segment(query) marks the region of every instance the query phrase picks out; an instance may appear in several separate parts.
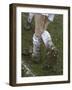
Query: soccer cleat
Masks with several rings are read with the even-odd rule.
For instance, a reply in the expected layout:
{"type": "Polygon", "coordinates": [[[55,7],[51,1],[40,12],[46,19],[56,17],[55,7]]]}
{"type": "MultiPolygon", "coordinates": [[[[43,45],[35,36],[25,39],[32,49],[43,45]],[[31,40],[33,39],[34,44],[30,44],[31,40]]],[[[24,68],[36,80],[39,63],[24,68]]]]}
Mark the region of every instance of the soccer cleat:
{"type": "Polygon", "coordinates": [[[46,58],[49,64],[56,64],[57,63],[58,51],[55,47],[53,47],[49,50],[48,51],[46,55],[46,58]]]}
{"type": "Polygon", "coordinates": [[[54,65],[58,64],[57,63],[58,51],[55,47],[52,48],[47,50],[47,55],[46,53],[45,60],[46,60],[43,66],[44,71],[45,70],[52,69],[54,65]]]}

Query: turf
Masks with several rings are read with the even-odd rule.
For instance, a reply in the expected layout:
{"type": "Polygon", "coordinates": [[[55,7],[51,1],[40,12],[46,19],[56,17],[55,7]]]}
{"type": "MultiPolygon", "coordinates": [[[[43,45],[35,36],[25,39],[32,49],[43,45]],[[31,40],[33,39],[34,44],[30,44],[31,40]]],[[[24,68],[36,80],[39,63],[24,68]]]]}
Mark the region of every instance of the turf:
{"type": "MultiPolygon", "coordinates": [[[[29,50],[31,49],[33,45],[32,42],[32,38],[34,31],[34,19],[33,19],[31,24],[30,27],[31,25],[30,29],[27,25],[27,21],[28,13],[22,13],[21,16],[22,14],[21,19],[21,23],[22,27],[21,28],[22,32],[21,34],[22,38],[21,42],[22,46],[22,61],[26,62],[25,63],[31,70],[36,76],[46,76],[51,75],[49,76],[54,75],[62,75],[63,73],[63,16],[61,15],[55,15],[54,21],[48,25],[47,31],[48,30],[50,32],[53,42],[58,50],[58,54],[57,63],[51,67],[50,67],[47,69],[46,70],[42,68],[46,60],[45,59],[46,53],[46,49],[43,42],[41,44],[41,56],[40,63],[37,64],[32,61],[31,54],[29,55],[25,55],[23,54],[25,49],[29,50]]],[[[23,67],[23,64],[21,68],[22,72],[22,77],[26,77],[23,67]]]]}

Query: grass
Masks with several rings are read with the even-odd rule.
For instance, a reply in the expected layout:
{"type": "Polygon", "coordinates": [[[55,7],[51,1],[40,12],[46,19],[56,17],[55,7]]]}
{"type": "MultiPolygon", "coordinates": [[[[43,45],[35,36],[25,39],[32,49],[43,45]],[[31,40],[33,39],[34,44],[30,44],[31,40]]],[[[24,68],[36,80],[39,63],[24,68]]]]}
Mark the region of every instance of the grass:
{"type": "MultiPolygon", "coordinates": [[[[32,62],[32,60],[31,56],[26,56],[22,54],[22,60],[22,62],[23,60],[26,64],[36,76],[41,76],[56,75],[62,75],[63,73],[63,16],[61,15],[55,15],[54,21],[50,24],[48,25],[48,29],[46,29],[50,32],[53,42],[57,48],[58,49],[58,53],[57,64],[54,65],[53,68],[49,68],[48,70],[43,70],[43,68],[42,68],[45,62],[46,49],[43,43],[42,41],[41,48],[41,60],[39,64],[36,64],[32,62]]],[[[22,24],[22,34],[21,32],[22,36],[22,41],[21,39],[22,43],[22,53],[23,53],[26,48],[29,50],[33,45],[32,44],[32,38],[34,31],[34,19],[32,20],[31,27],[30,29],[26,29],[25,27],[27,27],[27,21],[28,13],[22,13],[22,21],[21,19],[22,23],[21,26],[22,24]]],[[[24,71],[22,66],[22,77],[26,76],[24,71]]]]}

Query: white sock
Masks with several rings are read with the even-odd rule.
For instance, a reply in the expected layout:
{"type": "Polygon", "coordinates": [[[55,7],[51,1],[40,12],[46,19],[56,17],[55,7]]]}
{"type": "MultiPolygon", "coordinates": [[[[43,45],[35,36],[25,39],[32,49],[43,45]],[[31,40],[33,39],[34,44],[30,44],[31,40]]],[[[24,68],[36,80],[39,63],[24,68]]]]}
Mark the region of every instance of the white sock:
{"type": "Polygon", "coordinates": [[[51,48],[49,47],[53,46],[53,44],[50,33],[46,30],[42,33],[42,35],[41,36],[44,43],[46,47],[47,48],[51,48]]]}
{"type": "Polygon", "coordinates": [[[38,54],[40,50],[41,38],[36,36],[34,33],[33,38],[33,54],[37,54],[36,55],[38,54]]]}

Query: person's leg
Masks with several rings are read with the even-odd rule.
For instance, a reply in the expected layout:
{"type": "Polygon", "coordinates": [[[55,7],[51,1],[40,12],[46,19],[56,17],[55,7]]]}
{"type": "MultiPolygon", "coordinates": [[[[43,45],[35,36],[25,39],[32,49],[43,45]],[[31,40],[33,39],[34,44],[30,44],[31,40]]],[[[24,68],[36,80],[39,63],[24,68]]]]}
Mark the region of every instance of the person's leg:
{"type": "MultiPolygon", "coordinates": [[[[48,21],[49,21],[47,16],[45,16],[44,23],[44,29],[43,27],[44,31],[41,35],[41,36],[46,48],[49,49],[54,49],[55,47],[54,43],[53,42],[50,34],[47,29],[48,29],[48,23],[49,25],[48,21]]],[[[52,17],[49,18],[53,19],[54,17],[54,15],[48,15],[52,17]]]]}
{"type": "Polygon", "coordinates": [[[34,32],[33,39],[33,54],[32,55],[34,56],[38,56],[40,52],[40,50],[41,38],[36,36],[34,32]]]}
{"type": "Polygon", "coordinates": [[[50,68],[54,66],[54,63],[56,66],[57,56],[58,52],[53,42],[50,34],[47,29],[48,27],[48,20],[46,16],[45,21],[45,26],[44,31],[41,36],[46,48],[46,53],[45,62],[43,66],[44,69],[45,67],[45,71],[47,68],[47,71],[49,67],[50,68]]]}
{"type": "Polygon", "coordinates": [[[33,39],[33,49],[32,58],[33,58],[35,62],[39,62],[40,58],[40,50],[41,38],[36,36],[34,32],[33,39]]]}
{"type": "Polygon", "coordinates": [[[53,48],[54,46],[53,42],[52,41],[50,33],[46,30],[42,33],[42,35],[41,36],[46,48],[53,48]]]}
{"type": "Polygon", "coordinates": [[[35,32],[33,36],[33,51],[32,56],[34,60],[35,61],[39,61],[40,59],[40,48],[41,38],[41,34],[42,34],[44,29],[43,28],[44,19],[45,17],[40,14],[35,14],[34,18],[35,20],[35,32]]]}
{"type": "Polygon", "coordinates": [[[53,68],[54,64],[55,66],[57,62],[57,58],[58,52],[55,46],[52,41],[51,36],[49,32],[45,30],[41,36],[42,36],[42,39],[45,45],[46,49],[45,64],[44,62],[43,69],[48,70],[49,68],[53,68]]]}

